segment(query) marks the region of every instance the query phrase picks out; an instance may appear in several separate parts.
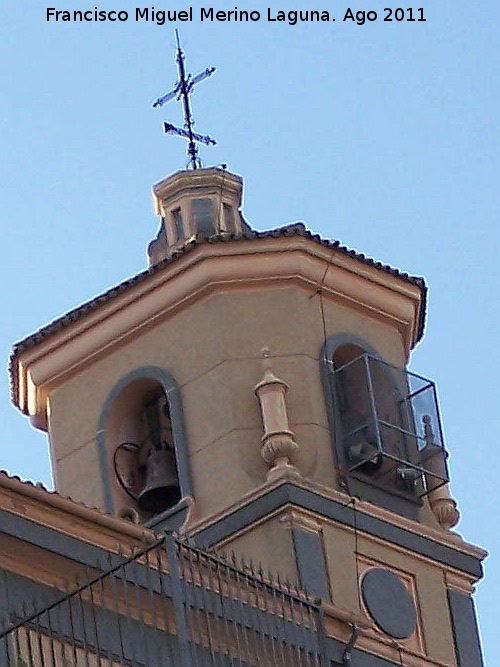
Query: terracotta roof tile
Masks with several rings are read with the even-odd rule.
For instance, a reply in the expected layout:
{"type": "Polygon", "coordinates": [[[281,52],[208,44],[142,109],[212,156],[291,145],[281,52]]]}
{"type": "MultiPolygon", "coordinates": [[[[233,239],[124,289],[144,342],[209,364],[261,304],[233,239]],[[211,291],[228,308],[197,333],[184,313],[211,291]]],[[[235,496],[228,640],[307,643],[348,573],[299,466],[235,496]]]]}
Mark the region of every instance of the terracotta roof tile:
{"type": "MultiPolygon", "coordinates": [[[[143,524],[136,524],[123,519],[98,507],[90,506],[83,502],[75,500],[69,496],[63,495],[55,490],[49,490],[41,483],[24,480],[17,475],[11,475],[8,471],[0,469],[0,486],[12,490],[17,493],[36,499],[38,503],[42,503],[48,508],[53,507],[90,521],[95,524],[99,524],[119,531],[121,535],[136,538],[143,540],[150,539],[151,531],[143,524]]],[[[58,530],[59,523],[55,520],[49,524],[43,523],[58,530]]]]}
{"type": "Polygon", "coordinates": [[[193,249],[200,244],[252,240],[298,236],[309,238],[326,247],[335,249],[340,253],[351,257],[356,260],[418,286],[422,290],[423,300],[423,306],[418,327],[417,341],[421,339],[424,330],[427,288],[423,278],[410,275],[388,265],[368,257],[364,254],[348,248],[336,240],[332,241],[323,238],[307,229],[301,221],[281,227],[266,231],[246,230],[240,234],[222,233],[208,237],[198,237],[190,239],[182,246],[175,250],[170,257],[113,287],[102,294],[88,301],[65,314],[14,345],[9,365],[9,369],[11,377],[11,392],[13,398],[17,390],[17,372],[15,366],[15,361],[18,355],[24,351],[33,347],[52,335],[97,309],[102,305],[126,291],[134,285],[163,270],[165,266],[170,264],[193,249]]]}
{"type": "Polygon", "coordinates": [[[52,491],[46,488],[44,484],[40,482],[35,483],[30,480],[23,480],[19,475],[15,475],[10,474],[7,470],[0,469],[0,477],[15,481],[22,485],[31,487],[39,489],[46,493],[55,495],[59,495],[56,491],[52,491]]]}
{"type": "Polygon", "coordinates": [[[0,477],[19,484],[21,489],[28,487],[39,490],[43,493],[49,496],[56,496],[75,505],[98,512],[101,514],[113,516],[102,509],[98,507],[88,505],[80,501],[75,500],[69,496],[60,494],[57,490],[48,489],[42,482],[34,482],[30,480],[26,480],[16,474],[12,474],[8,471],[4,469],[0,469],[0,477]]]}

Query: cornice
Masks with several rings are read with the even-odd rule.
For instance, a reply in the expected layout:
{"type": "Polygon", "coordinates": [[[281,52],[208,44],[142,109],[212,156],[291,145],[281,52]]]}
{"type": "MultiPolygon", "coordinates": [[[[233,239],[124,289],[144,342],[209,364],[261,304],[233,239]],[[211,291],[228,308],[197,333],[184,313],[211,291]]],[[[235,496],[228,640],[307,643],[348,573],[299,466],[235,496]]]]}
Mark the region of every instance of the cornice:
{"type": "Polygon", "coordinates": [[[398,330],[402,334],[407,355],[418,339],[423,296],[420,286],[319,244],[310,238],[296,235],[280,238],[240,239],[236,242],[199,244],[173,262],[149,274],[87,313],[69,322],[39,342],[16,353],[13,359],[11,372],[16,376],[13,400],[22,411],[32,417],[36,426],[46,428],[46,402],[51,389],[101,356],[110,352],[174,313],[219,290],[297,285],[313,294],[320,292],[328,299],[355,309],[398,330]]]}
{"type": "MultiPolygon", "coordinates": [[[[436,554],[442,549],[441,559],[445,562],[445,554],[452,551],[463,556],[470,565],[474,561],[479,564],[487,557],[488,552],[475,545],[469,543],[456,533],[433,528],[391,512],[383,508],[350,496],[341,491],[295,476],[293,482],[280,480],[263,484],[220,512],[187,526],[187,534],[198,537],[205,548],[214,542],[220,546],[253,528],[260,522],[295,511],[308,522],[340,522],[347,528],[352,529],[354,519],[352,513],[356,512],[358,530],[379,539],[381,526],[387,526],[396,542],[401,541],[405,551],[407,542],[426,542],[436,554]],[[294,489],[298,491],[302,502],[293,502],[294,489]],[[321,504],[321,513],[313,506],[321,504]],[[407,539],[400,539],[404,534],[407,539]]],[[[447,570],[460,572],[456,580],[464,583],[465,570],[449,564],[447,570]]],[[[470,572],[466,577],[470,586],[478,580],[479,574],[470,572]]],[[[391,537],[385,536],[382,541],[391,541],[391,537]]],[[[428,554],[422,553],[423,558],[429,558],[428,554]]]]}
{"type": "Polygon", "coordinates": [[[187,192],[195,192],[201,189],[207,188],[218,192],[223,190],[229,191],[238,198],[238,204],[241,205],[241,199],[243,182],[242,178],[238,176],[218,168],[211,168],[209,169],[179,171],[155,184],[153,187],[153,195],[155,203],[155,209],[157,214],[161,214],[161,210],[160,201],[174,199],[184,196],[187,192]]]}
{"type": "Polygon", "coordinates": [[[42,526],[53,529],[62,534],[113,551],[117,544],[136,541],[140,543],[154,541],[155,537],[154,533],[144,527],[84,505],[50,491],[39,485],[34,485],[30,482],[25,482],[0,471],[0,509],[42,526]]]}

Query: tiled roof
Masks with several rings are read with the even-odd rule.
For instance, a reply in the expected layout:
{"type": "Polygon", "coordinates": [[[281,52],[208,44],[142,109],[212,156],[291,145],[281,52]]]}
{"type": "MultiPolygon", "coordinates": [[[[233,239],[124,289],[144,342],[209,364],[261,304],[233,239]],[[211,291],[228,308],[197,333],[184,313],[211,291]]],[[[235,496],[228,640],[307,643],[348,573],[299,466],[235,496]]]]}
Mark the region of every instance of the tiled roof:
{"type": "Polygon", "coordinates": [[[23,480],[20,476],[11,474],[6,470],[0,468],[0,478],[2,478],[17,482],[21,485],[39,489],[44,492],[53,495],[59,495],[56,491],[52,491],[46,488],[43,483],[39,482],[35,483],[29,480],[23,480]]]}
{"type": "Polygon", "coordinates": [[[35,489],[48,497],[57,497],[74,505],[86,508],[88,510],[96,511],[103,515],[108,515],[108,513],[98,507],[88,505],[80,501],[75,500],[69,496],[60,494],[57,490],[48,489],[42,482],[34,482],[30,480],[26,480],[16,474],[12,474],[8,471],[4,469],[0,469],[0,485],[2,478],[16,484],[20,490],[27,488],[35,489]]]}
{"type": "Polygon", "coordinates": [[[57,490],[50,490],[41,482],[34,482],[30,480],[26,480],[16,474],[12,474],[8,471],[4,469],[0,469],[0,486],[3,479],[15,484],[20,492],[23,489],[32,489],[46,496],[48,500],[51,497],[56,497],[71,504],[93,511],[98,512],[103,515],[107,515],[109,514],[100,508],[94,506],[90,506],[80,501],[75,500],[69,496],[60,494],[57,490]]]}
{"type": "MultiPolygon", "coordinates": [[[[49,515],[45,514],[42,522],[45,526],[57,529],[61,526],[53,510],[60,510],[71,515],[114,530],[118,530],[121,536],[136,538],[141,540],[150,539],[152,535],[151,530],[143,524],[138,524],[124,519],[99,507],[92,507],[81,501],[75,500],[69,496],[63,495],[56,491],[49,490],[41,483],[24,480],[17,475],[11,475],[8,471],[0,469],[0,488],[6,489],[35,500],[38,508],[43,507],[45,511],[50,511],[49,515]]],[[[38,519],[30,512],[23,511],[23,516],[31,521],[39,521],[40,515],[38,519]]],[[[75,531],[73,536],[79,538],[79,529],[72,519],[71,524],[75,531]]],[[[5,508],[10,512],[10,504],[5,508]]]]}
{"type": "Polygon", "coordinates": [[[183,255],[192,250],[197,246],[207,243],[232,242],[298,236],[309,238],[326,247],[334,249],[341,254],[349,256],[367,265],[418,286],[422,290],[423,304],[419,320],[417,341],[421,339],[424,331],[427,287],[423,278],[412,276],[388,265],[368,257],[364,254],[348,248],[337,241],[331,241],[323,238],[307,229],[303,223],[299,222],[268,231],[249,230],[239,234],[220,233],[209,237],[201,237],[191,238],[182,246],[175,250],[170,257],[113,287],[102,294],[88,301],[55,320],[14,345],[10,361],[11,385],[13,396],[17,389],[17,374],[15,368],[15,359],[22,352],[35,346],[52,335],[97,309],[102,305],[123,293],[133,286],[162,270],[183,255]]]}

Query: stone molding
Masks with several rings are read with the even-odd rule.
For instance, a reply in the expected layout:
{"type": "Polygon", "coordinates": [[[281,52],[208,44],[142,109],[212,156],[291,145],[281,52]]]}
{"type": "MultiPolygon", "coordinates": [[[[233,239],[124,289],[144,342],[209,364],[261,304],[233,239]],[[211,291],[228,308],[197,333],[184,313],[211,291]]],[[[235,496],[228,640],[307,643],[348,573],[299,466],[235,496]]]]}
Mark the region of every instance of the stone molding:
{"type": "MultiPolygon", "coordinates": [[[[244,496],[241,500],[222,511],[198,522],[194,522],[190,527],[190,533],[204,548],[214,544],[223,544],[226,540],[247,532],[260,522],[292,510],[311,518],[314,522],[319,521],[339,523],[352,530],[353,514],[352,500],[344,493],[318,486],[299,476],[295,476],[292,481],[288,479],[272,480],[244,496]]],[[[457,538],[453,533],[431,528],[397,515],[367,502],[357,500],[355,504],[357,526],[359,531],[427,559],[438,561],[459,571],[467,579],[467,585],[475,583],[482,575],[481,561],[488,555],[486,551],[457,538]]]]}
{"type": "Polygon", "coordinates": [[[282,238],[269,238],[242,240],[220,244],[204,243],[151,274],[59,331],[15,357],[12,372],[19,380],[13,385],[18,388],[12,400],[24,413],[30,415],[35,426],[46,430],[48,397],[51,390],[95,360],[149,329],[173,313],[219,290],[264,287],[297,286],[315,294],[320,284],[323,296],[333,302],[347,305],[400,331],[408,354],[417,339],[419,315],[422,304],[422,293],[418,286],[318,244],[314,239],[297,236],[282,238]]]}

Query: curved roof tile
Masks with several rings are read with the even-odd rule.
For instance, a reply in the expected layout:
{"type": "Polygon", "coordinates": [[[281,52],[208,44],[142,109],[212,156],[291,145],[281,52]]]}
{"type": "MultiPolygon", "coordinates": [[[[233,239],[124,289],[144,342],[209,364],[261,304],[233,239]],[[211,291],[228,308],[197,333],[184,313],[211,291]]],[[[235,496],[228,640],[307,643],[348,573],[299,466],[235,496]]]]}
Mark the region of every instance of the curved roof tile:
{"type": "Polygon", "coordinates": [[[33,347],[70,324],[78,320],[147,278],[159,272],[183,255],[189,252],[199,245],[205,243],[212,243],[298,236],[309,238],[326,247],[335,249],[340,253],[351,257],[356,260],[418,286],[422,290],[423,304],[418,329],[417,343],[422,337],[424,332],[427,289],[424,278],[413,276],[408,274],[347,247],[343,245],[337,240],[324,239],[319,235],[308,230],[303,222],[296,222],[282,227],[265,231],[247,230],[240,234],[228,233],[224,232],[212,236],[191,238],[185,244],[174,251],[170,257],[124,281],[77,307],[20,341],[14,344],[9,366],[11,378],[11,393],[13,398],[17,390],[17,373],[15,367],[15,358],[24,351],[33,347]]]}

